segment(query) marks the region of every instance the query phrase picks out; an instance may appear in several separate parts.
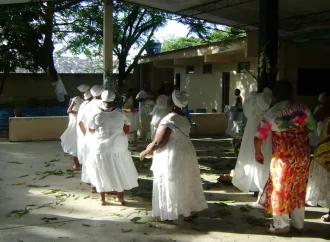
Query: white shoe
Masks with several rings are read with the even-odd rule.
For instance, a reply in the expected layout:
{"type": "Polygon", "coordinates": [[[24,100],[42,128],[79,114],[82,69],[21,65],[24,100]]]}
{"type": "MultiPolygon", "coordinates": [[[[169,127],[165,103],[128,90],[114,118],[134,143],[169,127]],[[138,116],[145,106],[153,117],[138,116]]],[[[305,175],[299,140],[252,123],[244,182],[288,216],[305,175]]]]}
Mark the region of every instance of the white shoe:
{"type": "Polygon", "coordinates": [[[263,209],[264,207],[258,203],[255,203],[251,206],[254,208],[263,209]]]}

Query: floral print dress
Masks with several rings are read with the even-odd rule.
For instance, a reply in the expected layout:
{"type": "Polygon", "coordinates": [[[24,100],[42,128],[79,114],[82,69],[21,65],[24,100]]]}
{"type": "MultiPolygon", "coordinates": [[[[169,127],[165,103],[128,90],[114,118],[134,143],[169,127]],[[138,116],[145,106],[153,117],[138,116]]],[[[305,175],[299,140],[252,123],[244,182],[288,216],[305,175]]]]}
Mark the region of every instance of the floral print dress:
{"type": "Polygon", "coordinates": [[[270,171],[270,176],[265,187],[259,203],[271,214],[278,216],[290,213],[298,208],[304,207],[305,203],[306,191],[310,162],[310,152],[308,136],[305,132],[305,127],[314,130],[317,124],[313,118],[309,109],[303,105],[294,101],[282,101],[271,108],[265,115],[258,128],[256,137],[263,140],[267,138],[270,131],[273,131],[272,140],[272,157],[270,171]]]}

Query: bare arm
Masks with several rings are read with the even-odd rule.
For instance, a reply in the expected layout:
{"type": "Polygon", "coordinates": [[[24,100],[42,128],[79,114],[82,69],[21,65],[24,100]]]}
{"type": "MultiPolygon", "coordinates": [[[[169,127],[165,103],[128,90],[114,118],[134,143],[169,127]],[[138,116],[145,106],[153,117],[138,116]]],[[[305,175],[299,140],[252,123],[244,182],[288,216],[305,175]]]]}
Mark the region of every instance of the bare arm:
{"type": "Polygon", "coordinates": [[[263,155],[261,151],[262,142],[263,142],[262,140],[256,137],[254,138],[255,154],[255,158],[258,163],[263,164],[264,164],[264,159],[263,155]]]}
{"type": "Polygon", "coordinates": [[[79,125],[80,129],[84,135],[86,134],[86,130],[83,122],[79,122],[79,125]]]}
{"type": "Polygon", "coordinates": [[[163,146],[166,145],[169,139],[169,137],[171,133],[171,129],[163,125],[160,125],[157,130],[156,133],[155,138],[153,142],[147,146],[146,150],[142,151],[140,155],[140,159],[143,160],[145,157],[147,155],[158,149],[163,146]]]}
{"type": "Polygon", "coordinates": [[[131,126],[124,124],[123,130],[126,135],[129,131],[129,127],[131,126]]]}
{"type": "Polygon", "coordinates": [[[77,114],[77,112],[75,111],[73,111],[73,107],[77,104],[74,102],[73,101],[67,111],[68,114],[71,114],[69,113],[73,114],[77,114]]]}
{"type": "Polygon", "coordinates": [[[93,134],[95,133],[95,129],[89,129],[89,132],[93,134]]]}

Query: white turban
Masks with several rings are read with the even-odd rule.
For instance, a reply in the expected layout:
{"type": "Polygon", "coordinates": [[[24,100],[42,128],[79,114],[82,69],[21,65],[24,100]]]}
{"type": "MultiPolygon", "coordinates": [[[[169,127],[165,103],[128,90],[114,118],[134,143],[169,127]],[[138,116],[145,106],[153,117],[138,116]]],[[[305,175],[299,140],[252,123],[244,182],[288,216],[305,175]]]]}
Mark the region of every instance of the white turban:
{"type": "Polygon", "coordinates": [[[326,93],[321,93],[318,97],[319,102],[321,102],[324,96],[326,96],[326,93]]]}
{"type": "Polygon", "coordinates": [[[110,90],[105,90],[104,92],[103,90],[101,97],[102,101],[106,102],[110,102],[114,101],[116,96],[114,92],[110,90]]]}
{"type": "Polygon", "coordinates": [[[93,97],[90,91],[91,90],[89,90],[85,92],[84,95],[84,99],[87,100],[91,98],[92,97],[93,97]]]}
{"type": "Polygon", "coordinates": [[[93,96],[94,97],[102,96],[101,95],[104,90],[104,87],[97,85],[93,86],[91,89],[91,93],[93,96]]]}
{"type": "Polygon", "coordinates": [[[88,91],[90,88],[90,86],[85,84],[83,84],[77,87],[77,88],[80,92],[84,93],[88,91]]]}
{"type": "Polygon", "coordinates": [[[176,106],[180,108],[181,108],[185,107],[188,103],[188,98],[189,96],[187,92],[183,91],[175,90],[174,92],[173,90],[172,97],[173,101],[175,105],[176,106]]]}

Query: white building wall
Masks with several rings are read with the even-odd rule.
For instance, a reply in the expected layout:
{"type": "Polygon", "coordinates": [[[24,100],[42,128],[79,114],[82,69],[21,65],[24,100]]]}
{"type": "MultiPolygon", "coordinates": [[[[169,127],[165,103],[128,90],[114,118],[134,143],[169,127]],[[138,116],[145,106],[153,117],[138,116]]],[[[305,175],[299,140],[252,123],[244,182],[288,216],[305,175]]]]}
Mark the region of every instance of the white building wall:
{"type": "MultiPolygon", "coordinates": [[[[222,76],[223,72],[230,72],[230,103],[234,103],[234,90],[238,87],[241,91],[243,99],[247,98],[249,92],[257,90],[257,84],[250,74],[245,74],[237,73],[237,62],[219,63],[212,63],[212,74],[203,74],[203,69],[204,61],[199,61],[195,63],[195,74],[186,74],[186,67],[184,66],[174,68],[174,76],[179,73],[181,74],[181,90],[186,90],[190,94],[189,101],[189,109],[206,108],[207,112],[211,112],[213,108],[222,113],[222,76]]],[[[257,64],[257,60],[250,62],[252,71],[255,72],[257,64]]]]}

